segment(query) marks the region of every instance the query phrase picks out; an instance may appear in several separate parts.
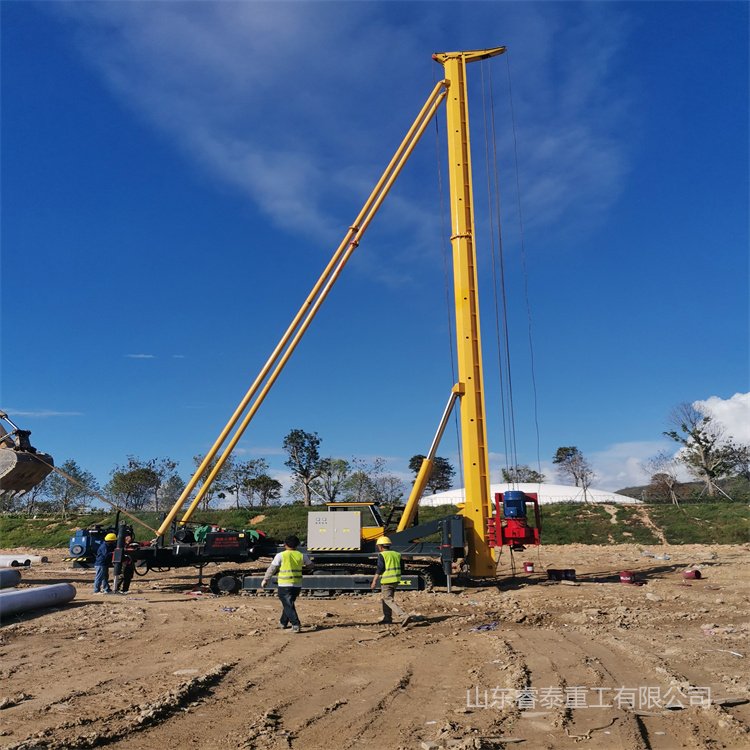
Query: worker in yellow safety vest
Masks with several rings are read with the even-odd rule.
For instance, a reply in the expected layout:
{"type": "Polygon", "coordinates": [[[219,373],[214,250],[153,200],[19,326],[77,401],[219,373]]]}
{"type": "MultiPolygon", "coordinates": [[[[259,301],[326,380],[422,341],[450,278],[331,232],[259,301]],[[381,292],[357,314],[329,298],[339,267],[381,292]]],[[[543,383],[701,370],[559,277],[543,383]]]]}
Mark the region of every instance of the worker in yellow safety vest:
{"type": "Polygon", "coordinates": [[[267,586],[273,575],[278,574],[277,581],[277,592],[282,605],[282,613],[279,624],[279,628],[286,629],[291,625],[292,633],[299,633],[301,629],[300,622],[296,609],[295,602],[301,591],[303,568],[311,565],[311,560],[307,554],[297,551],[300,541],[298,537],[292,535],[286,538],[283,551],[277,554],[268,568],[261,583],[262,589],[267,586]]]}
{"type": "Polygon", "coordinates": [[[391,540],[385,536],[380,536],[376,542],[378,553],[376,571],[369,588],[375,589],[380,578],[383,616],[378,624],[391,624],[394,611],[401,619],[401,625],[405,626],[412,619],[412,615],[407,614],[395,601],[395,593],[400,583],[403,572],[403,561],[400,553],[391,550],[391,540]]]}

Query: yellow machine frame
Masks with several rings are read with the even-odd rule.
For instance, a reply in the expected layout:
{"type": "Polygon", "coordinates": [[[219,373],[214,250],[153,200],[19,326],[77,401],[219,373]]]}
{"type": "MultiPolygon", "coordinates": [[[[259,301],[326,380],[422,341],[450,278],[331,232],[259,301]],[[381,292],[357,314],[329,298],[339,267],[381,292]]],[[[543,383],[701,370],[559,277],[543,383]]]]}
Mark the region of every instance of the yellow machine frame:
{"type": "Polygon", "coordinates": [[[446,102],[452,246],[456,319],[458,377],[431,448],[418,473],[398,529],[402,530],[411,524],[431,470],[437,446],[456,400],[460,399],[463,470],[466,487],[466,501],[462,512],[465,517],[469,550],[468,561],[471,574],[477,577],[494,577],[496,564],[487,541],[487,521],[492,512],[490,494],[476,261],[469,123],[465,64],[502,54],[506,47],[488,49],[434,54],[432,58],[443,66],[445,78],[437,83],[363,208],[277,346],[158,530],[159,538],[166,532],[246,410],[250,406],[235,433],[196,494],[179,523],[186,524],[214,479],[236,445],[348,260],[440,104],[446,102]]]}

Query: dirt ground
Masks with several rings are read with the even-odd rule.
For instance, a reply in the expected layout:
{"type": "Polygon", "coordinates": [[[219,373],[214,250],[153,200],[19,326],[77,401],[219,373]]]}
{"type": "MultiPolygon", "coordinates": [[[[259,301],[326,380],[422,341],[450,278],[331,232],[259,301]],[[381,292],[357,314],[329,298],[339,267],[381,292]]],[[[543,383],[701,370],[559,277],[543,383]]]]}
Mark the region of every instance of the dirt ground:
{"type": "Polygon", "coordinates": [[[72,570],[63,560],[64,550],[51,554],[50,562],[23,571],[23,586],[66,581],[77,586],[76,600],[65,607],[18,615],[0,627],[0,747],[5,750],[68,749],[107,746],[136,750],[166,747],[277,750],[497,748],[750,748],[749,632],[750,546],[600,546],[569,545],[525,553],[515,561],[532,560],[537,572],[510,577],[509,558],[501,559],[499,584],[427,592],[401,592],[400,603],[419,618],[405,628],[373,624],[380,617],[378,595],[299,599],[303,630],[299,636],[276,628],[280,608],[275,596],[214,596],[197,586],[193,568],[134,580],[129,596],[94,596],[92,590],[93,571],[72,570]],[[577,584],[547,582],[545,568],[575,568],[577,584]],[[619,571],[634,570],[646,585],[622,585],[619,571]],[[682,572],[690,564],[701,566],[702,579],[683,581],[682,572]]]}

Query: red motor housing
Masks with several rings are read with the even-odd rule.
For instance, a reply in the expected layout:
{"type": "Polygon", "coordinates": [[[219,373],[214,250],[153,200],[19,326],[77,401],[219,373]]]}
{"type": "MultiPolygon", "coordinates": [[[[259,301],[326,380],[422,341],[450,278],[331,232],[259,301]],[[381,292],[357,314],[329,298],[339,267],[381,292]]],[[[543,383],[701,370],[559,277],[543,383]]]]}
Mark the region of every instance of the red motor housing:
{"type": "Polygon", "coordinates": [[[518,490],[495,494],[495,512],[492,518],[488,519],[488,542],[491,547],[510,546],[512,550],[521,551],[528,545],[539,545],[541,540],[541,517],[537,493],[523,493],[518,490]],[[528,525],[528,505],[533,505],[534,515],[534,525],[528,525]]]}

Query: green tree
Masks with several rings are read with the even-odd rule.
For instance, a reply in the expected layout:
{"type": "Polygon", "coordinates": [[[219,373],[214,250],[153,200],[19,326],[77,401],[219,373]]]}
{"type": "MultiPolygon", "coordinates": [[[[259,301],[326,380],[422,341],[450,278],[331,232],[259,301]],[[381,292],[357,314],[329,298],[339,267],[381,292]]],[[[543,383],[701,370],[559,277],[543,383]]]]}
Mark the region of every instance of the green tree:
{"type": "Polygon", "coordinates": [[[316,497],[320,497],[325,502],[334,502],[340,493],[344,491],[351,472],[351,466],[347,460],[329,457],[321,460],[319,464],[320,476],[311,483],[311,491],[316,497]]]}
{"type": "Polygon", "coordinates": [[[573,446],[567,446],[558,448],[553,459],[553,464],[557,465],[560,476],[564,479],[572,479],[576,487],[582,487],[584,491],[584,497],[587,490],[595,476],[595,474],[588,461],[577,447],[573,446]]]}
{"type": "Polygon", "coordinates": [[[732,475],[750,482],[750,446],[738,444],[731,440],[726,447],[728,459],[732,467],[732,475]]]}
{"type": "MultiPolygon", "coordinates": [[[[447,459],[436,456],[433,460],[433,464],[432,469],[426,483],[426,488],[431,494],[450,489],[452,485],[455,474],[455,470],[447,459]]],[[[418,454],[411,458],[408,465],[410,470],[417,476],[425,457],[424,455],[418,454]]]]}
{"type": "Polygon", "coordinates": [[[690,403],[681,403],[670,414],[669,420],[673,428],[663,433],[682,446],[676,457],[692,475],[704,483],[704,490],[709,497],[714,497],[719,489],[717,481],[732,474],[738,465],[738,456],[742,455],[742,446],[736,445],[731,437],[727,438],[722,427],[714,421],[711,415],[704,413],[690,403]]]}
{"type": "Polygon", "coordinates": [[[255,478],[268,473],[268,462],[263,458],[249,459],[245,461],[238,461],[231,455],[223,467],[221,474],[222,478],[217,489],[234,497],[236,506],[240,510],[244,499],[246,505],[253,506],[253,497],[256,491],[251,483],[255,478]]]}
{"type": "Polygon", "coordinates": [[[543,474],[531,468],[527,465],[517,465],[506,469],[502,468],[502,473],[503,481],[507,483],[543,483],[546,479],[543,474]]]}
{"type": "Polygon", "coordinates": [[[258,498],[258,505],[265,507],[279,501],[281,497],[282,483],[267,474],[260,474],[260,475],[247,479],[246,488],[251,494],[249,496],[258,498]]]}
{"type": "Polygon", "coordinates": [[[348,477],[345,486],[346,495],[345,500],[352,502],[374,502],[377,493],[374,480],[363,469],[355,469],[348,477]]]}
{"type": "Polygon", "coordinates": [[[85,509],[94,497],[99,488],[95,478],[92,473],[82,469],[74,459],[68,459],[59,467],[70,479],[56,472],[50,474],[47,478],[47,494],[50,500],[52,509],[66,519],[69,513],[85,509]]]}
{"type": "Polygon", "coordinates": [[[172,474],[163,482],[161,489],[161,501],[163,508],[171,508],[177,501],[181,495],[185,487],[185,482],[178,474],[172,474]]]}
{"type": "Polygon", "coordinates": [[[131,455],[124,466],[117,466],[111,473],[111,477],[105,489],[115,503],[126,509],[139,511],[146,509],[152,509],[159,512],[162,508],[162,487],[167,480],[174,475],[177,462],[167,458],[156,458],[144,460],[131,455]]]}
{"type": "Polygon", "coordinates": [[[319,447],[321,441],[317,433],[309,433],[299,429],[292,429],[283,440],[283,447],[288,456],[285,464],[293,473],[294,481],[292,489],[296,489],[302,497],[304,506],[310,506],[312,496],[311,485],[320,475],[320,462],[319,447]]]}

